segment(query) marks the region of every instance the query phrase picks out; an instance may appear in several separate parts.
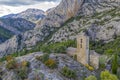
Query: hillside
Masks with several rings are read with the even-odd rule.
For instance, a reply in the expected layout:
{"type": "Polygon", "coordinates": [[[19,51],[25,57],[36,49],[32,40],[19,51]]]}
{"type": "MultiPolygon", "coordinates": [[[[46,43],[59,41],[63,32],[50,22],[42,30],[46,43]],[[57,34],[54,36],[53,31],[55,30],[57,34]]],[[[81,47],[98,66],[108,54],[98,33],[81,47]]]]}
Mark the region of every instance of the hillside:
{"type": "Polygon", "coordinates": [[[118,0],[113,1],[109,0],[62,0],[60,4],[56,7],[49,10],[45,18],[44,18],[39,22],[38,23],[34,29],[32,30],[27,31],[22,34],[16,35],[14,36],[10,39],[1,44],[0,45],[0,61],[2,62],[0,66],[1,72],[0,77],[4,80],[21,80],[25,79],[30,80],[90,80],[119,80],[120,78],[119,73],[120,75],[120,51],[119,47],[120,41],[120,5],[119,7],[120,1],[118,0]],[[68,55],[66,51],[69,47],[76,48],[77,44],[76,43],[76,36],[80,34],[84,33],[90,37],[90,45],[88,46],[90,50],[94,50],[98,53],[99,57],[99,62],[98,63],[99,69],[96,69],[90,65],[87,64],[83,65],[79,62],[78,64],[77,55],[72,56],[68,55]],[[84,78],[88,77],[88,79],[84,78]]]}
{"type": "MultiPolygon", "coordinates": [[[[22,43],[18,46],[19,45],[8,45],[12,43],[10,42],[9,41],[14,41],[14,39],[18,37],[11,38],[10,40],[2,44],[0,46],[4,46],[4,49],[3,48],[1,49],[0,47],[0,53],[4,54],[11,53],[16,52],[16,48],[15,50],[14,47],[21,47],[21,48],[17,50],[20,50],[25,47],[27,48],[31,48],[29,47],[34,46],[39,42],[51,41],[53,39],[50,39],[51,37],[57,41],[56,37],[55,39],[54,36],[57,35],[58,35],[59,38],[58,39],[62,39],[65,35],[70,35],[72,38],[73,39],[74,39],[76,35],[80,33],[81,31],[86,29],[87,27],[88,29],[87,31],[89,34],[91,38],[94,34],[90,35],[92,34],[90,33],[95,31],[90,31],[93,29],[89,26],[96,25],[95,28],[98,28],[97,34],[94,35],[99,35],[95,38],[99,40],[108,40],[112,38],[114,34],[114,29],[113,27],[112,29],[113,31],[111,31],[110,27],[109,29],[105,29],[107,28],[103,26],[105,26],[113,24],[113,25],[118,31],[116,35],[118,34],[119,36],[119,25],[114,25],[117,24],[119,21],[119,19],[113,19],[120,16],[115,14],[120,14],[119,13],[119,1],[113,2],[112,2],[108,0],[97,1],[97,0],[94,1],[94,0],[89,1],[85,0],[69,0],[71,1],[62,0],[60,4],[50,12],[48,14],[41,22],[41,24],[37,24],[37,25],[34,30],[28,31],[21,35],[22,38],[20,42],[22,43]],[[104,24],[107,20],[106,21],[106,16],[103,15],[108,15],[103,13],[106,12],[107,12],[108,10],[108,12],[110,16],[112,15],[113,17],[112,17],[109,19],[110,20],[108,24],[102,25],[103,22],[104,24]],[[76,22],[75,23],[75,27],[73,27],[74,25],[68,26],[67,25],[65,30],[61,28],[65,28],[65,26],[64,25],[69,23],[69,21],[73,22],[72,23],[76,22]],[[68,33],[66,34],[67,30],[69,32],[72,32],[67,29],[72,26],[73,32],[68,34],[68,33]],[[73,18],[75,17],[77,18],[78,16],[78,20],[77,21],[75,20],[71,21],[71,20],[72,16],[73,18]],[[114,10],[117,12],[112,14],[112,11],[110,15],[109,10],[114,10]],[[59,36],[61,32],[63,32],[64,35],[60,36],[59,36]],[[3,50],[6,50],[6,49],[8,50],[7,53],[3,50]],[[101,24],[95,25],[97,24],[96,21],[101,24]],[[101,33],[105,31],[105,34],[103,34],[101,33]],[[108,37],[106,37],[107,35],[106,33],[108,33],[108,37]],[[59,34],[54,34],[55,32],[59,34]],[[103,37],[101,37],[101,34],[103,35],[103,37]],[[74,36],[72,37],[71,34],[72,34],[74,36]],[[99,17],[100,15],[100,19],[99,21],[99,17]],[[80,17],[82,16],[83,18],[80,17]],[[71,19],[69,20],[67,19],[71,19]],[[74,33],[75,31],[75,35],[74,33]],[[67,5],[68,4],[70,5],[67,5]],[[100,14],[101,13],[103,14],[100,14]],[[115,15],[115,18],[114,16],[115,15]]],[[[20,43],[18,42],[14,43],[16,44],[20,43]]],[[[59,40],[60,41],[62,40],[59,40]]]]}
{"type": "Polygon", "coordinates": [[[11,18],[7,18],[3,19],[5,18],[0,18],[0,43],[5,41],[13,36],[13,35],[17,35],[22,33],[28,30],[30,30],[34,28],[36,24],[33,23],[24,19],[20,18],[15,18],[17,19],[11,18]]]}

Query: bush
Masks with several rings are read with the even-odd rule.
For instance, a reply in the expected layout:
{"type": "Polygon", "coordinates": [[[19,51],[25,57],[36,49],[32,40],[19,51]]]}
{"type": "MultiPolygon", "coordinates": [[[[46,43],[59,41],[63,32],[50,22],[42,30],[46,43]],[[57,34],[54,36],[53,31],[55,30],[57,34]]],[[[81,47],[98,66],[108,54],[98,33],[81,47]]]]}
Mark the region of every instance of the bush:
{"type": "Polygon", "coordinates": [[[9,61],[15,59],[10,55],[8,56],[6,56],[6,61],[9,62],[9,61]]]}
{"type": "Polygon", "coordinates": [[[41,57],[41,60],[44,64],[49,58],[49,54],[45,54],[41,57]]]}
{"type": "Polygon", "coordinates": [[[105,51],[105,54],[110,55],[112,55],[114,53],[113,49],[109,49],[105,51]]]}
{"type": "Polygon", "coordinates": [[[17,68],[17,61],[16,63],[15,59],[11,59],[13,60],[8,61],[6,65],[6,68],[10,70],[13,69],[17,68]]]}
{"type": "Polygon", "coordinates": [[[26,61],[22,61],[21,63],[22,67],[29,67],[30,66],[30,62],[26,61]]]}
{"type": "Polygon", "coordinates": [[[48,67],[53,69],[57,67],[57,65],[56,61],[52,59],[48,59],[45,63],[46,67],[47,65],[48,67]]]}
{"type": "Polygon", "coordinates": [[[23,80],[27,78],[27,73],[28,69],[26,68],[20,68],[22,69],[18,69],[17,73],[18,71],[18,76],[23,80]]]}
{"type": "Polygon", "coordinates": [[[96,80],[98,79],[94,76],[90,76],[86,78],[84,79],[86,80],[96,80]]]}
{"type": "Polygon", "coordinates": [[[68,68],[69,67],[64,67],[61,71],[62,75],[64,75],[66,77],[71,78],[75,78],[76,77],[76,73],[68,68]]]}
{"type": "Polygon", "coordinates": [[[95,70],[94,69],[93,67],[87,64],[85,66],[91,71],[95,70]]]}
{"type": "Polygon", "coordinates": [[[109,71],[102,71],[100,76],[101,78],[101,80],[118,80],[117,76],[112,74],[111,75],[109,71]]]}
{"type": "Polygon", "coordinates": [[[112,60],[112,72],[113,74],[117,74],[118,64],[118,60],[117,62],[118,58],[117,54],[114,54],[114,58],[112,60]]]}
{"type": "Polygon", "coordinates": [[[104,69],[106,65],[105,62],[106,64],[106,56],[101,56],[99,59],[99,67],[102,69],[104,69]]]}

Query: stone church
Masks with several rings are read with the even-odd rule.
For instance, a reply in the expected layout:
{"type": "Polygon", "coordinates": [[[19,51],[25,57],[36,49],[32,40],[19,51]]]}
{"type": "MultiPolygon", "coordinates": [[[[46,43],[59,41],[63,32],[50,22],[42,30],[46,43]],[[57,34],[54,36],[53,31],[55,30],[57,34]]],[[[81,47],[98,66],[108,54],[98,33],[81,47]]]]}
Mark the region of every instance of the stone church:
{"type": "Polygon", "coordinates": [[[99,55],[93,50],[89,50],[89,36],[88,36],[84,34],[80,35],[78,35],[77,38],[77,48],[74,48],[70,47],[67,49],[67,53],[72,56],[76,55],[77,57],[77,61],[84,65],[88,64],[92,66],[96,69],[100,68],[99,67],[99,55]]]}

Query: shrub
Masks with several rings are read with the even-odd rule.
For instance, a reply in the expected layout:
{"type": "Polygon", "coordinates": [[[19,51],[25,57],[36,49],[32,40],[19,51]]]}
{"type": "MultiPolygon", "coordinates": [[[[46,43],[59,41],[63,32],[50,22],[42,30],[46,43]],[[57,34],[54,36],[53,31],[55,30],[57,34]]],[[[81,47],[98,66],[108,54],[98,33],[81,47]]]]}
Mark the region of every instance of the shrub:
{"type": "Polygon", "coordinates": [[[87,64],[85,66],[91,71],[95,70],[94,69],[93,67],[87,64]]]}
{"type": "Polygon", "coordinates": [[[102,69],[104,69],[106,65],[105,62],[106,64],[106,56],[101,56],[99,59],[99,67],[102,69]]]}
{"type": "Polygon", "coordinates": [[[41,57],[41,60],[44,64],[49,58],[49,54],[45,54],[41,57]]]}
{"type": "Polygon", "coordinates": [[[30,62],[26,61],[22,61],[22,63],[21,61],[22,67],[29,67],[30,66],[30,62]]]}
{"type": "Polygon", "coordinates": [[[101,80],[118,80],[117,76],[112,74],[110,74],[110,72],[106,70],[107,71],[102,71],[100,76],[101,78],[101,80]]]}
{"type": "Polygon", "coordinates": [[[6,68],[10,70],[13,69],[17,68],[17,61],[16,63],[15,59],[11,59],[13,60],[8,61],[6,65],[6,68]]]}
{"type": "Polygon", "coordinates": [[[110,55],[112,55],[114,53],[113,49],[109,49],[105,51],[105,54],[110,55]]]}
{"type": "Polygon", "coordinates": [[[76,73],[68,68],[69,67],[64,67],[61,71],[62,75],[64,75],[66,77],[71,78],[75,78],[76,77],[76,73]]]}
{"type": "Polygon", "coordinates": [[[26,68],[21,68],[16,72],[18,72],[18,76],[23,80],[27,78],[27,73],[28,69],[26,68]]]}
{"type": "Polygon", "coordinates": [[[52,69],[57,67],[57,65],[56,61],[52,59],[48,59],[45,63],[45,65],[49,67],[49,68],[53,68],[52,69]]]}
{"type": "Polygon", "coordinates": [[[113,59],[112,60],[112,72],[113,74],[117,74],[118,63],[117,59],[118,61],[118,57],[117,54],[115,54],[113,59]]]}
{"type": "Polygon", "coordinates": [[[91,75],[92,76],[90,76],[84,79],[87,80],[97,80],[97,78],[96,77],[91,75]]]}
{"type": "Polygon", "coordinates": [[[6,56],[6,61],[8,62],[14,58],[10,55],[8,56],[6,56]]]}

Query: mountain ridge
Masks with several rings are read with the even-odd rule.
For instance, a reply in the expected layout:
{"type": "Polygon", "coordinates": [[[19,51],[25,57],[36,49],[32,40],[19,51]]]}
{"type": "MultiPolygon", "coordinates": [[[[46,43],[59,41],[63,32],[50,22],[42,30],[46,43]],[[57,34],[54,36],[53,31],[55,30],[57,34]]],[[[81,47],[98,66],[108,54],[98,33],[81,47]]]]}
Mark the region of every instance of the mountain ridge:
{"type": "Polygon", "coordinates": [[[44,18],[45,16],[45,12],[43,10],[32,8],[28,8],[30,9],[26,9],[26,10],[16,14],[9,14],[1,17],[4,18],[22,18],[32,22],[35,22],[44,18]]]}
{"type": "Polygon", "coordinates": [[[28,30],[30,30],[34,28],[36,24],[33,23],[24,19],[20,18],[0,18],[0,27],[1,33],[0,31],[1,37],[0,35],[1,39],[1,42],[0,43],[1,43],[12,37],[13,35],[17,35],[22,33],[28,30]]]}
{"type": "MultiPolygon", "coordinates": [[[[48,14],[41,22],[41,24],[38,24],[35,28],[34,30],[28,31],[21,35],[22,38],[20,42],[22,42],[19,46],[19,47],[21,47],[20,49],[17,49],[20,50],[24,48],[28,48],[34,46],[39,42],[43,42],[43,41],[51,36],[57,31],[58,31],[59,28],[61,28],[63,23],[72,17],[74,17],[78,15],[81,16],[85,16],[85,17],[94,15],[94,13],[106,11],[112,9],[116,7],[118,7],[119,10],[119,0],[118,3],[114,2],[114,3],[110,1],[106,0],[92,0],[88,2],[88,0],[73,0],[65,1],[67,0],[62,0],[61,3],[50,12],[48,14]],[[77,4],[81,4],[82,5],[77,5],[77,4]],[[75,11],[77,12],[74,12],[75,11]]],[[[12,43],[9,41],[13,40],[12,41],[18,37],[13,37],[15,38],[12,38],[8,41],[7,41],[4,43],[0,45],[0,46],[4,46],[4,48],[0,48],[1,57],[4,54],[13,53],[17,51],[14,47],[18,47],[18,46],[19,45],[16,45],[12,46],[7,43],[12,43]],[[7,52],[4,51],[7,49],[7,52]]],[[[84,24],[82,22],[85,22],[83,21],[81,22],[81,21],[80,20],[78,27],[78,28],[80,27],[84,28],[85,27],[79,25],[83,24],[82,25],[84,24]]],[[[77,34],[73,36],[75,37],[75,36],[79,34],[77,32],[77,34]]],[[[19,44],[17,43],[19,42],[15,43],[13,44],[19,44]]],[[[90,37],[92,36],[91,34],[90,37]]],[[[101,37],[100,39],[102,39],[101,37]]],[[[111,38],[111,35],[110,36],[111,38]]]]}

